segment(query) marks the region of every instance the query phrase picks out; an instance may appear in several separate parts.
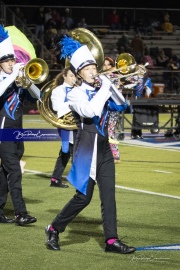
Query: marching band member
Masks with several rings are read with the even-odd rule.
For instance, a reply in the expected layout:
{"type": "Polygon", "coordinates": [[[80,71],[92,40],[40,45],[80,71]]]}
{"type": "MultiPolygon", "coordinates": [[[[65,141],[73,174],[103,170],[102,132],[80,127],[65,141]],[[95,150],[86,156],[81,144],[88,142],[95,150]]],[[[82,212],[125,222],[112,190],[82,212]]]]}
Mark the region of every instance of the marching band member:
{"type": "Polygon", "coordinates": [[[128,107],[122,95],[106,76],[100,75],[101,84],[99,88],[94,85],[97,72],[97,64],[93,56],[87,46],[83,45],[69,37],[65,36],[60,42],[61,46],[61,57],[70,57],[71,70],[83,81],[81,85],[72,89],[67,96],[70,106],[75,118],[79,120],[78,129],[74,149],[73,163],[69,173],[66,179],[76,188],[76,193],[73,198],[69,201],[55,218],[50,225],[47,226],[45,230],[47,236],[46,247],[52,250],[60,250],[59,237],[59,233],[63,233],[67,226],[90,202],[92,198],[95,185],[97,184],[100,195],[102,220],[105,237],[105,251],[124,254],[136,251],[134,247],[128,246],[119,240],[117,230],[116,204],[115,197],[115,165],[108,139],[108,119],[110,110],[115,110],[122,111],[128,107]]]}
{"type": "MultiPolygon", "coordinates": [[[[140,69],[139,75],[134,77],[134,80],[135,78],[137,84],[136,85],[134,89],[135,89],[135,94],[136,98],[149,97],[152,92],[152,83],[151,79],[147,76],[145,67],[139,65],[139,71],[140,69]]],[[[131,131],[131,138],[134,139],[143,139],[142,133],[142,129],[140,128],[136,128],[137,124],[136,123],[136,119],[139,118],[142,113],[143,115],[143,110],[140,114],[136,114],[142,109],[142,105],[141,107],[137,106],[133,106],[133,120],[132,125],[134,126],[131,131]]],[[[147,105],[146,108],[148,109],[147,105]]]]}
{"type": "MultiPolygon", "coordinates": [[[[119,112],[117,111],[111,111],[110,113],[108,125],[108,133],[110,138],[114,140],[115,138],[115,131],[118,119],[119,119],[119,112]]],[[[112,143],[110,143],[110,147],[114,158],[114,162],[117,163],[119,163],[120,159],[120,154],[118,144],[112,143]]],[[[114,60],[110,57],[105,57],[105,59],[103,67],[103,72],[106,71],[111,70],[115,65],[114,60]]]]}
{"type": "MultiPolygon", "coordinates": [[[[22,192],[22,174],[20,164],[21,157],[23,156],[24,150],[24,146],[23,141],[0,141],[0,157],[1,161],[0,176],[0,223],[11,223],[15,222],[16,225],[24,225],[36,222],[37,218],[28,214],[22,192]],[[15,219],[7,218],[4,214],[3,208],[4,209],[7,199],[8,191],[10,194],[15,214],[15,219]]],[[[22,89],[16,85],[15,81],[20,72],[20,70],[23,66],[23,63],[16,63],[16,58],[11,40],[7,32],[1,24],[0,27],[0,129],[21,129],[22,127],[23,103],[25,96],[28,96],[29,90],[32,94],[31,87],[35,89],[37,94],[32,97],[40,96],[40,91],[37,87],[26,80],[29,85],[29,89],[22,89]]]]}
{"type": "MultiPolygon", "coordinates": [[[[69,104],[67,99],[67,95],[74,85],[76,81],[76,79],[75,75],[71,72],[70,67],[68,67],[63,69],[61,73],[57,75],[55,79],[57,87],[52,91],[51,98],[52,106],[53,110],[57,112],[58,119],[59,118],[60,118],[64,115],[70,112],[69,104]]],[[[62,146],[59,152],[59,155],[56,161],[51,180],[50,186],[53,187],[67,188],[69,186],[63,183],[62,182],[62,175],[73,151],[73,135],[75,135],[75,132],[63,129],[58,128],[58,131],[60,135],[62,143],[62,146]]]]}

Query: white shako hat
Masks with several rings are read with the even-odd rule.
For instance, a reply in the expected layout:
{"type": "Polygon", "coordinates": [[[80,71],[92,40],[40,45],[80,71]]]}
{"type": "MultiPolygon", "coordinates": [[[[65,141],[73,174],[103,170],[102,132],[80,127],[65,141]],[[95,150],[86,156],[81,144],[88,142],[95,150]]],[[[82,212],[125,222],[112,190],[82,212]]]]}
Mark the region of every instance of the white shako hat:
{"type": "Polygon", "coordinates": [[[87,45],[83,45],[83,46],[76,50],[72,56],[70,62],[71,64],[74,68],[76,73],[84,67],[91,64],[95,64],[97,65],[96,61],[93,56],[89,49],[88,49],[87,45]]]}
{"type": "Polygon", "coordinates": [[[77,41],[72,39],[71,37],[66,36],[60,41],[61,51],[61,58],[68,58],[70,62],[71,66],[71,70],[75,73],[77,73],[84,67],[88,65],[93,64],[97,65],[97,63],[91,52],[87,46],[88,45],[83,45],[77,41]]]}
{"type": "Polygon", "coordinates": [[[15,55],[14,50],[11,39],[8,34],[8,31],[4,29],[4,28],[1,24],[0,26],[0,62],[7,61],[5,60],[11,59],[15,59],[15,55]]]}

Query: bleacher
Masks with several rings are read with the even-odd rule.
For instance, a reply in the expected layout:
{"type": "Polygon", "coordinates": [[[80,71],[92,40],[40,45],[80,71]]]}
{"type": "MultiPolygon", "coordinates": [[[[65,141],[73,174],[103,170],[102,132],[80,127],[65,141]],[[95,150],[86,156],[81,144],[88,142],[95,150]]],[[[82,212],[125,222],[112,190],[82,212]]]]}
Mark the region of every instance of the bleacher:
{"type": "MultiPolygon", "coordinates": [[[[95,33],[100,40],[103,46],[104,54],[108,56],[109,55],[115,59],[118,54],[117,46],[116,44],[118,40],[124,32],[127,32],[130,42],[135,35],[134,30],[132,24],[129,31],[115,30],[110,29],[109,25],[104,25],[106,14],[107,16],[107,8],[94,8],[89,7],[88,10],[91,11],[86,13],[86,17],[88,18],[91,23],[98,23],[93,25],[88,24],[88,29],[95,33]],[[92,14],[99,14],[97,17],[92,19],[92,14]],[[87,15],[91,13],[90,17],[87,15]]],[[[144,42],[150,50],[150,51],[154,49],[159,48],[173,49],[180,59],[180,27],[175,24],[175,30],[172,34],[161,31],[154,31],[152,36],[151,34],[142,36],[144,42]]],[[[31,20],[26,20],[29,22],[27,24],[22,26],[22,29],[20,28],[31,41],[36,49],[37,46],[38,56],[46,60],[51,67],[51,62],[52,57],[50,53],[41,42],[40,42],[35,38],[34,33],[35,23],[31,20]]],[[[14,5],[4,6],[3,7],[2,11],[5,12],[4,17],[7,18],[7,23],[15,25],[20,23],[17,18],[13,15],[14,5]]],[[[156,70],[151,70],[151,74],[153,77],[154,82],[163,82],[163,70],[154,69],[156,70]]],[[[37,7],[33,6],[23,6],[28,18],[32,16],[30,16],[37,7]]],[[[73,7],[73,16],[79,18],[80,14],[85,9],[82,7],[73,7]]],[[[179,10],[174,11],[177,18],[176,23],[179,23],[179,10]]],[[[133,15],[139,16],[138,9],[133,11],[133,15]]],[[[180,78],[180,71],[178,75],[180,78]]],[[[60,9],[60,6],[56,7],[60,9]]],[[[132,17],[135,19],[135,16],[132,17]]]]}
{"type": "MultiPolygon", "coordinates": [[[[177,28],[175,32],[171,33],[166,33],[163,31],[157,31],[152,35],[148,35],[142,36],[142,38],[149,49],[156,47],[160,48],[169,48],[174,49],[175,53],[180,57],[180,28],[177,28]]],[[[134,36],[134,32],[132,28],[128,31],[114,30],[110,30],[108,26],[103,26],[101,27],[96,27],[92,28],[92,30],[97,36],[100,40],[103,46],[105,55],[112,55],[114,51],[114,53],[118,53],[116,44],[118,40],[122,35],[125,31],[127,33],[130,41],[131,41],[134,36]]]]}
{"type": "MultiPolygon", "coordinates": [[[[167,50],[173,49],[180,59],[180,28],[176,26],[176,31],[172,33],[166,33],[163,31],[157,31],[152,34],[154,35],[142,35],[142,38],[149,49],[151,53],[151,51],[164,48],[166,52],[167,50]]],[[[115,59],[117,55],[119,55],[117,48],[117,43],[118,39],[122,36],[123,32],[127,32],[130,42],[135,34],[133,28],[128,31],[115,30],[111,30],[107,25],[102,27],[94,27],[91,29],[97,36],[100,40],[103,46],[104,52],[105,55],[113,57],[115,59]]],[[[173,92],[180,93],[180,87],[174,85],[173,81],[176,76],[176,84],[178,83],[180,86],[180,70],[165,71],[162,67],[155,66],[155,67],[149,70],[149,75],[151,78],[153,83],[161,83],[165,84],[164,92],[173,92]],[[164,76],[164,72],[168,73],[169,71],[170,76],[169,81],[165,81],[164,76]]]]}

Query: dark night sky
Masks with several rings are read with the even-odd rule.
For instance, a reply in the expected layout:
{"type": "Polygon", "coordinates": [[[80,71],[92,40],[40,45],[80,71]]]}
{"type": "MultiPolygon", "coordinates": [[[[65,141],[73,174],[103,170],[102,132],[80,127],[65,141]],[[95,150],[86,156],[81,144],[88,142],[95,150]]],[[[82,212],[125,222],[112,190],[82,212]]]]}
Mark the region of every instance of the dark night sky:
{"type": "Polygon", "coordinates": [[[83,0],[51,0],[47,1],[43,0],[27,0],[24,2],[21,0],[6,0],[2,1],[6,4],[17,5],[23,5],[21,4],[28,5],[41,5],[48,6],[46,5],[63,6],[88,6],[117,7],[125,7],[129,8],[133,7],[142,8],[157,8],[168,9],[166,8],[173,9],[179,9],[180,5],[179,0],[166,0],[162,1],[146,0],[142,3],[142,1],[134,0],[89,0],[91,1],[83,0]]]}

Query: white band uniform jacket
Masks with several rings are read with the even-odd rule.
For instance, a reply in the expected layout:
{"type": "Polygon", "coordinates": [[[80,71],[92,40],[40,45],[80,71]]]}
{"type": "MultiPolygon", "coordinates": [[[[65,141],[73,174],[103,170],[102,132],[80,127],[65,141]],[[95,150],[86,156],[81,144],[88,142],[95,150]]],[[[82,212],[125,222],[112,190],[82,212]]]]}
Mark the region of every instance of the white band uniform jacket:
{"type": "Polygon", "coordinates": [[[105,118],[104,124],[102,133],[98,131],[96,123],[99,118],[99,123],[101,122],[104,109],[107,108],[107,112],[106,117],[109,110],[116,111],[122,111],[126,109],[127,105],[124,98],[114,85],[110,87],[110,85],[104,85],[98,90],[83,82],[82,85],[74,88],[67,95],[68,99],[71,109],[79,115],[81,120],[81,124],[78,133],[80,134],[80,138],[75,153],[72,166],[70,171],[67,177],[67,179],[76,189],[86,195],[86,190],[89,177],[96,181],[97,147],[98,137],[100,136],[104,141],[108,141],[107,122],[105,118]],[[89,120],[93,123],[90,125],[84,124],[89,120]],[[115,100],[116,102],[112,101],[115,100]]]}
{"type": "MultiPolygon", "coordinates": [[[[64,82],[62,85],[60,85],[53,89],[51,96],[51,98],[52,106],[53,110],[57,112],[57,117],[60,118],[71,111],[69,107],[69,104],[67,99],[67,95],[70,90],[71,92],[72,86],[64,82]]],[[[58,131],[62,141],[62,149],[64,153],[67,153],[69,150],[69,143],[72,143],[73,145],[73,131],[66,130],[62,129],[58,129],[58,131]]]]}

